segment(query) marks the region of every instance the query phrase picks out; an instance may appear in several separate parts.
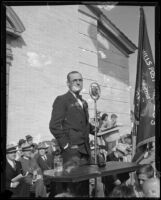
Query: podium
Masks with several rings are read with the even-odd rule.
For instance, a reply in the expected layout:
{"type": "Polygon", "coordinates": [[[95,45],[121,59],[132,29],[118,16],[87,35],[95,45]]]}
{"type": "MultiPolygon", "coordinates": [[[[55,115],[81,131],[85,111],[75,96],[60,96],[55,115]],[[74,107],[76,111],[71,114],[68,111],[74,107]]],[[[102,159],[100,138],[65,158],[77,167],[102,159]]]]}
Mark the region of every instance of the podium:
{"type": "Polygon", "coordinates": [[[111,162],[107,162],[105,167],[99,167],[96,165],[89,165],[79,166],[73,169],[68,173],[67,173],[64,171],[58,173],[53,169],[44,171],[44,176],[46,176],[50,178],[55,182],[77,182],[90,179],[93,178],[101,177],[115,174],[119,174],[127,172],[132,172],[136,170],[140,167],[140,165],[136,163],[121,162],[115,161],[109,161],[111,162]]]}

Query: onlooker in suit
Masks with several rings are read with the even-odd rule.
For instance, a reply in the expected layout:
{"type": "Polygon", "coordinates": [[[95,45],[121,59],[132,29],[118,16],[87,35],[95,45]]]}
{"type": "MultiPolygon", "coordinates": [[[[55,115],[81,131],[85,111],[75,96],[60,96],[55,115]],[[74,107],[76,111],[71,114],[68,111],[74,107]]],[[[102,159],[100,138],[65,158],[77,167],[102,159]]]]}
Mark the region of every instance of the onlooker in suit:
{"type": "Polygon", "coordinates": [[[10,145],[7,145],[6,156],[6,190],[10,191],[12,197],[29,197],[30,195],[29,189],[29,185],[24,181],[24,178],[22,174],[22,167],[20,162],[15,160],[16,156],[16,148],[18,147],[12,144],[8,144],[10,145]],[[13,179],[16,177],[19,176],[20,178],[16,180],[13,179]]]}
{"type": "Polygon", "coordinates": [[[24,173],[28,173],[27,177],[25,178],[28,183],[29,183],[31,188],[31,192],[35,194],[36,197],[46,197],[46,189],[44,185],[43,179],[42,172],[40,168],[35,159],[35,158],[32,157],[32,153],[33,147],[31,145],[27,144],[26,145],[22,147],[23,155],[23,156],[20,160],[22,167],[24,173]]]}
{"type": "MultiPolygon", "coordinates": [[[[53,108],[49,127],[51,132],[57,140],[62,152],[62,155],[64,164],[70,160],[73,157],[77,156],[80,160],[80,164],[85,164],[89,163],[90,157],[89,135],[90,129],[88,109],[88,104],[79,94],[83,87],[83,79],[80,73],[76,71],[73,71],[67,74],[67,85],[69,89],[67,93],[56,98],[53,104],[53,108]]],[[[88,196],[89,192],[89,181],[84,181],[77,184],[77,196],[88,196]]]]}
{"type": "Polygon", "coordinates": [[[44,170],[48,170],[53,168],[53,159],[54,157],[52,155],[48,154],[47,153],[48,146],[44,143],[42,142],[38,144],[38,154],[37,159],[36,159],[38,164],[40,167],[43,173],[44,170]]]}
{"type": "MultiPolygon", "coordinates": [[[[45,169],[46,170],[53,169],[54,167],[54,158],[53,154],[47,154],[48,145],[45,145],[47,144],[42,142],[38,144],[38,151],[37,162],[43,173],[45,169]]],[[[56,194],[56,183],[54,182],[49,178],[45,176],[42,178],[44,179],[44,183],[46,187],[47,191],[48,194],[49,192],[49,197],[54,197],[56,194]]]]}

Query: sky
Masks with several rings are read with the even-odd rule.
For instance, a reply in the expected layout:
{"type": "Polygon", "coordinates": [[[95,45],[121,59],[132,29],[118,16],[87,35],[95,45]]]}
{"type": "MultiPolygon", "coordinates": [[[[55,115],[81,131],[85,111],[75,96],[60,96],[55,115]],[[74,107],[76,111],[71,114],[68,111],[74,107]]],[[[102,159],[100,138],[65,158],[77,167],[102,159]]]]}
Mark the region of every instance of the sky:
{"type": "MultiPolygon", "coordinates": [[[[106,10],[102,8],[102,10],[104,13],[115,25],[118,28],[137,46],[138,46],[139,29],[140,11],[140,6],[122,6],[116,5],[115,7],[110,10],[106,10]]],[[[143,6],[144,11],[146,19],[147,28],[153,56],[153,60],[155,57],[155,7],[153,6],[143,6]]],[[[131,93],[131,107],[133,110],[133,99],[135,87],[136,74],[137,58],[137,53],[138,51],[136,49],[135,53],[131,54],[129,58],[130,79],[131,93]]]]}

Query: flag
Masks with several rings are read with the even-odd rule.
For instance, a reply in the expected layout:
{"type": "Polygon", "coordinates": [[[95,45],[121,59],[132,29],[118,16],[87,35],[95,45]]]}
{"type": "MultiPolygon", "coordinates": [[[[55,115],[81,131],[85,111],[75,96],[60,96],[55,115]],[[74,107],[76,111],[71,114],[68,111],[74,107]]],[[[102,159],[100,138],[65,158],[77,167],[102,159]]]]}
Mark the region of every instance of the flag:
{"type": "Polygon", "coordinates": [[[154,63],[150,44],[147,30],[146,21],[146,20],[143,8],[141,6],[140,11],[140,17],[139,32],[138,49],[137,66],[136,83],[135,87],[134,106],[135,124],[136,146],[136,150],[141,153],[147,143],[154,141],[155,137],[155,67],[154,63]],[[138,150],[143,149],[140,151],[138,150]]]}

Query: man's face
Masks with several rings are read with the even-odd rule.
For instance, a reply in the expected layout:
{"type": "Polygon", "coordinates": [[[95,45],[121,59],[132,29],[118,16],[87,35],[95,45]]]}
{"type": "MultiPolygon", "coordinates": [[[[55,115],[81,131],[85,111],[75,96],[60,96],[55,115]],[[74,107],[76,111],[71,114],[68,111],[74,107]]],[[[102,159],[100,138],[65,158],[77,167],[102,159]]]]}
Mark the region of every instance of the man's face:
{"type": "Polygon", "coordinates": [[[12,153],[6,154],[7,158],[10,160],[14,161],[16,157],[16,152],[14,152],[12,153]]]}
{"type": "Polygon", "coordinates": [[[114,123],[118,120],[117,119],[116,117],[112,117],[111,120],[112,123],[114,123]]]}
{"type": "Polygon", "coordinates": [[[41,156],[44,156],[46,151],[45,149],[39,149],[38,151],[41,156]]]}
{"type": "Polygon", "coordinates": [[[67,83],[68,86],[71,91],[75,93],[78,93],[82,90],[83,86],[83,79],[81,74],[77,73],[72,73],[74,74],[70,74],[70,79],[67,83]]]}
{"type": "Polygon", "coordinates": [[[27,141],[29,145],[33,144],[33,139],[32,138],[27,141]]]}
{"type": "Polygon", "coordinates": [[[126,138],[124,139],[125,143],[126,143],[130,145],[132,144],[132,142],[130,138],[126,138]]]}
{"type": "Polygon", "coordinates": [[[23,155],[29,158],[31,158],[32,154],[31,150],[27,151],[23,151],[23,155]]]}
{"type": "Polygon", "coordinates": [[[138,176],[138,180],[141,187],[143,185],[144,181],[146,181],[148,178],[146,174],[139,174],[138,176]]]}

